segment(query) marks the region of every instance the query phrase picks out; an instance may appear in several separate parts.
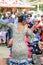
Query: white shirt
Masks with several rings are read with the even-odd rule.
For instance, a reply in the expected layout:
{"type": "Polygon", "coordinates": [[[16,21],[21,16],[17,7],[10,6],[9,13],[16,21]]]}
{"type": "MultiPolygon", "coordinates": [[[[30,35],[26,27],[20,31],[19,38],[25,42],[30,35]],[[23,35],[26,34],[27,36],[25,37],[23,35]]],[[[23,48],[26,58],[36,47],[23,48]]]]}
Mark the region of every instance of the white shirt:
{"type": "Polygon", "coordinates": [[[15,18],[15,15],[13,13],[11,17],[14,18],[15,18]]]}

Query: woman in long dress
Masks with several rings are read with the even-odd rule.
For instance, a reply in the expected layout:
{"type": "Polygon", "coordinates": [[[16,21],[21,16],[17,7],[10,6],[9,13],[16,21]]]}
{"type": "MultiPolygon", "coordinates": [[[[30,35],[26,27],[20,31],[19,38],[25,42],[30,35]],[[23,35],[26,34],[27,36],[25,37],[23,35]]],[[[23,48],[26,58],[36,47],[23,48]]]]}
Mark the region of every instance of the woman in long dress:
{"type": "Polygon", "coordinates": [[[12,28],[13,32],[13,40],[12,53],[13,53],[12,57],[16,59],[19,58],[28,58],[28,48],[26,44],[25,43],[24,38],[27,33],[29,37],[29,41],[34,42],[32,41],[38,40],[35,36],[35,35],[30,29],[26,28],[25,27],[22,23],[22,21],[23,21],[21,17],[20,16],[18,23],[17,27],[16,25],[15,27],[13,23],[9,23],[8,26],[10,26],[12,28]]]}
{"type": "Polygon", "coordinates": [[[29,41],[33,42],[33,41],[37,40],[35,41],[39,40],[34,36],[36,35],[32,32],[33,31],[25,27],[22,23],[23,19],[22,21],[22,17],[20,17],[18,21],[18,25],[16,26],[15,27],[14,23],[8,23],[7,25],[12,28],[13,34],[13,39],[12,52],[12,58],[17,59],[22,58],[20,59],[24,58],[22,59],[28,59],[28,48],[26,44],[25,43],[24,38],[27,33],[29,37],[29,41]]]}

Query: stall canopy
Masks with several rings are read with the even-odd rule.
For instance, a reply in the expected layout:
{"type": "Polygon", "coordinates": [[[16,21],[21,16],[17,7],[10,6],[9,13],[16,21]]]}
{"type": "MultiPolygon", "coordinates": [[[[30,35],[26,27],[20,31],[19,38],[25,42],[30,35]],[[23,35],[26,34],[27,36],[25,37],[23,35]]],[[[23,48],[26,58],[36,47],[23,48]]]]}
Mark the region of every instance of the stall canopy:
{"type": "Polygon", "coordinates": [[[32,5],[28,3],[29,4],[19,1],[21,0],[0,0],[0,7],[25,7],[30,8],[34,8],[36,6],[32,6],[32,5]]]}

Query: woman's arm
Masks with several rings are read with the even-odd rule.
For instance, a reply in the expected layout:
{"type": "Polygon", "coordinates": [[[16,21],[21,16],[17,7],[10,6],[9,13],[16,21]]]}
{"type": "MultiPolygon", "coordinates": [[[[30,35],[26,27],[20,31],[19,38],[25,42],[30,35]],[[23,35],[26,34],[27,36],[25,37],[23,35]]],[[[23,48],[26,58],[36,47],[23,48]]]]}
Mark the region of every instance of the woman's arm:
{"type": "Polygon", "coordinates": [[[0,20],[0,24],[3,25],[9,26],[12,27],[13,26],[13,22],[15,21],[11,21],[14,19],[9,20],[11,19],[3,19],[5,20],[1,19],[0,20]]]}
{"type": "Polygon", "coordinates": [[[13,28],[14,26],[14,24],[12,23],[8,23],[7,26],[13,28]]]}
{"type": "Polygon", "coordinates": [[[31,29],[28,29],[29,41],[31,42],[38,41],[38,40],[35,35],[31,29]]]}
{"type": "Polygon", "coordinates": [[[28,28],[28,32],[27,30],[29,36],[32,38],[35,38],[35,35],[32,30],[28,28]]]}
{"type": "Polygon", "coordinates": [[[8,19],[6,22],[3,22],[1,19],[0,21],[0,25],[7,26],[13,28],[14,25],[11,21],[10,24],[8,19]]]}

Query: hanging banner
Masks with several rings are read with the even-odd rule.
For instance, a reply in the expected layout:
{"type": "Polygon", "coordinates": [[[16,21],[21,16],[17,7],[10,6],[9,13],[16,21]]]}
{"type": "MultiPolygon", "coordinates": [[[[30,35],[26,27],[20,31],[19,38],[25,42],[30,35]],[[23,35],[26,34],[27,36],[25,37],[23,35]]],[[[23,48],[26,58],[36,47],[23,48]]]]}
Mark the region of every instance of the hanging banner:
{"type": "Polygon", "coordinates": [[[27,7],[33,8],[35,6],[31,6],[30,2],[29,4],[25,3],[20,0],[0,0],[0,7],[25,7],[29,8],[27,7]],[[28,5],[29,5],[29,6],[28,7],[28,5]]]}
{"type": "Polygon", "coordinates": [[[18,2],[18,0],[0,0],[0,4],[4,4],[2,5],[7,4],[17,4],[18,2]]]}
{"type": "Polygon", "coordinates": [[[17,4],[18,2],[18,0],[4,0],[4,3],[7,4],[17,4]]]}
{"type": "Polygon", "coordinates": [[[0,6],[3,7],[7,7],[5,6],[12,7],[18,5],[18,1],[20,0],[0,0],[0,6]]]}
{"type": "Polygon", "coordinates": [[[0,4],[5,2],[4,1],[4,0],[0,0],[0,4]]]}

